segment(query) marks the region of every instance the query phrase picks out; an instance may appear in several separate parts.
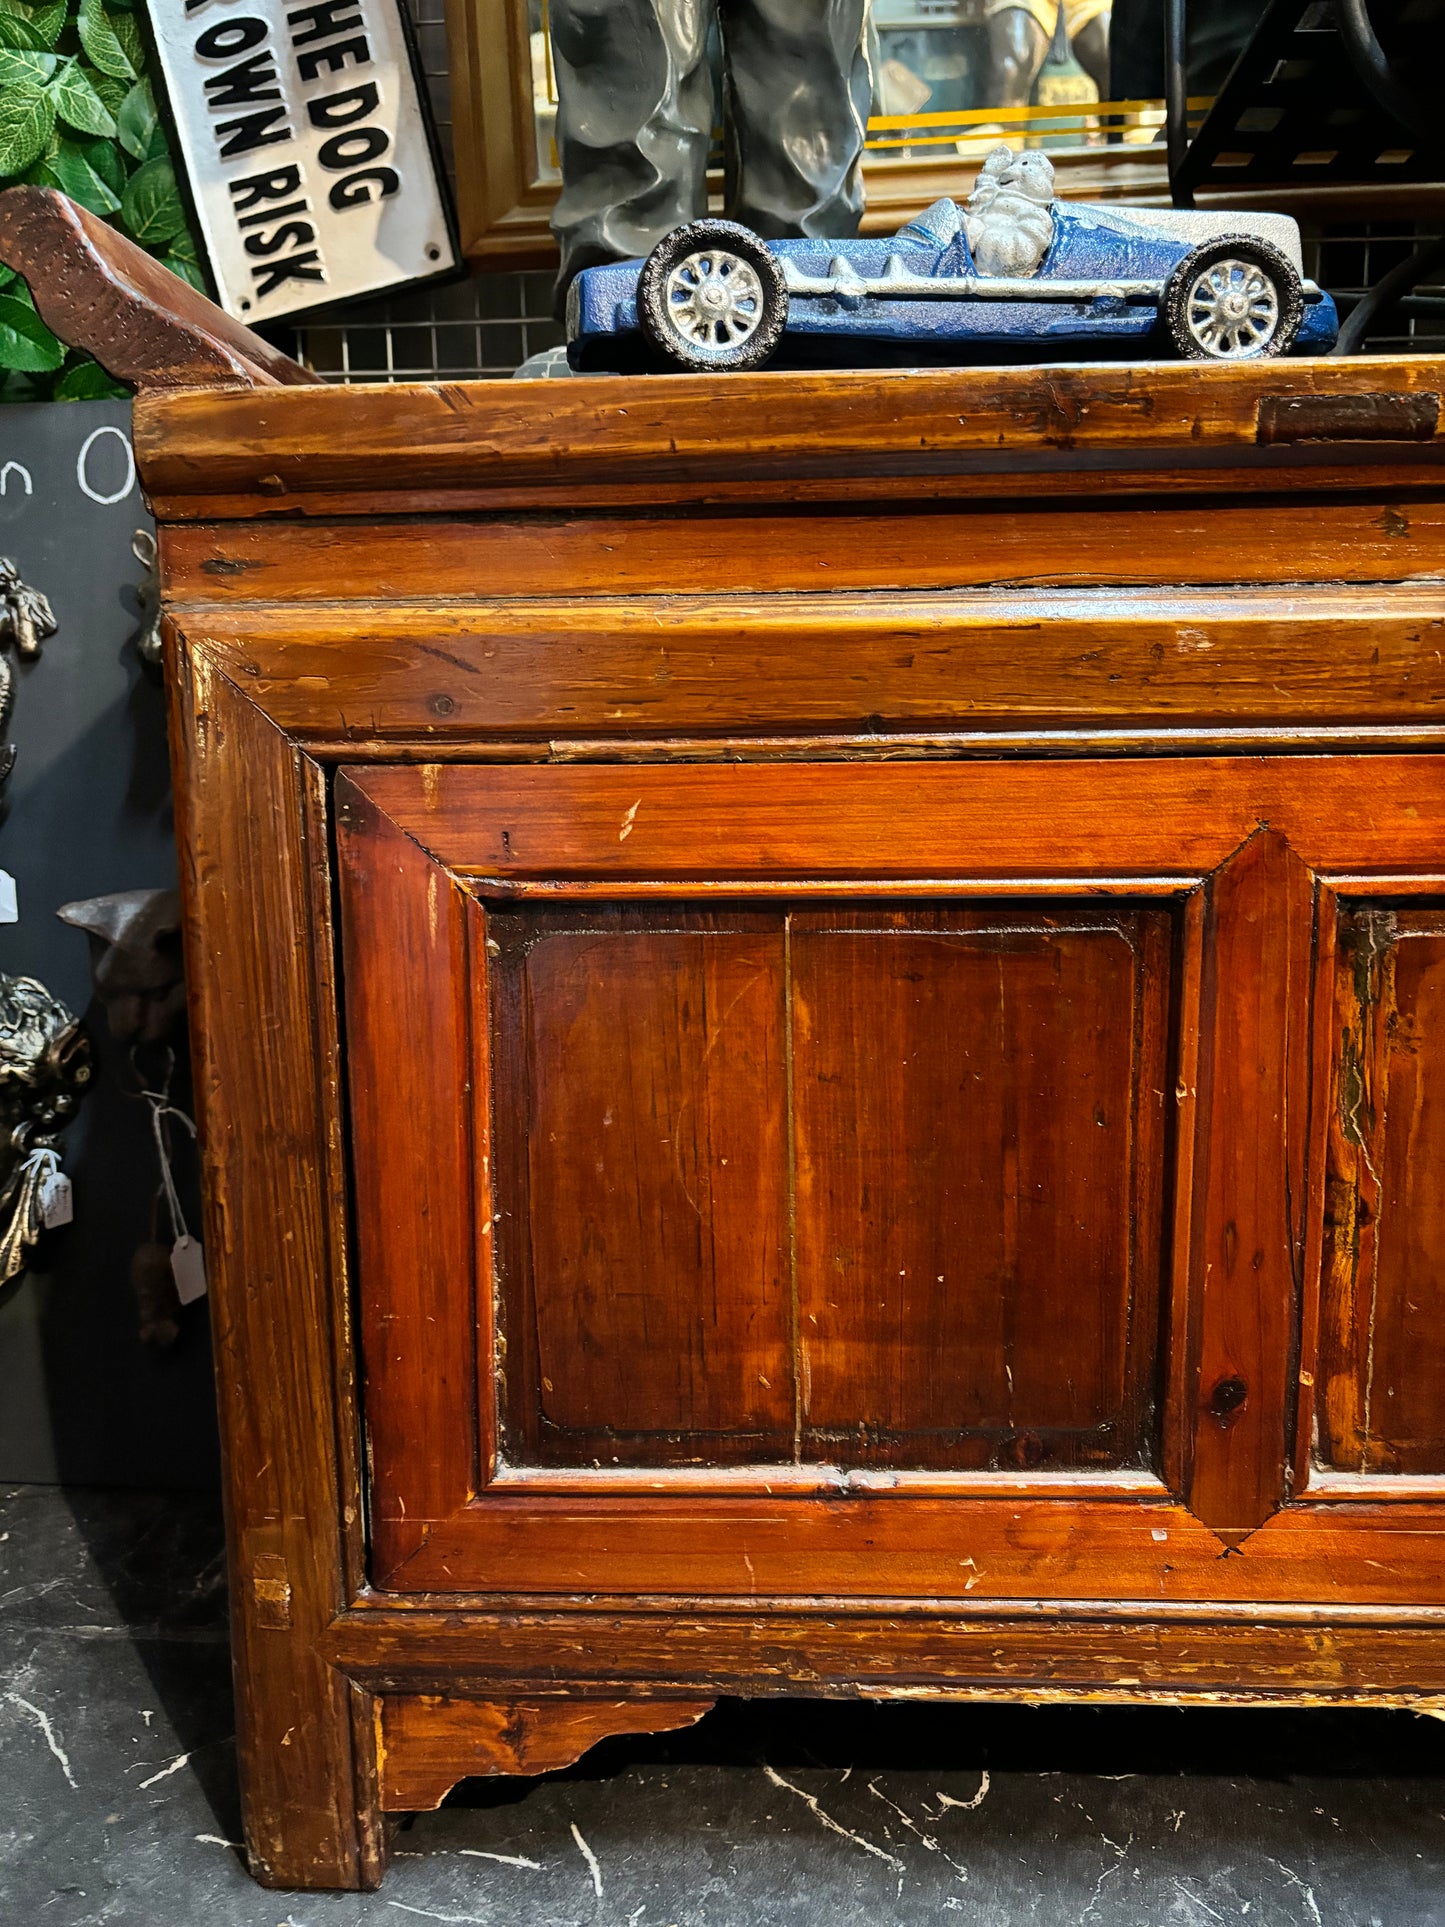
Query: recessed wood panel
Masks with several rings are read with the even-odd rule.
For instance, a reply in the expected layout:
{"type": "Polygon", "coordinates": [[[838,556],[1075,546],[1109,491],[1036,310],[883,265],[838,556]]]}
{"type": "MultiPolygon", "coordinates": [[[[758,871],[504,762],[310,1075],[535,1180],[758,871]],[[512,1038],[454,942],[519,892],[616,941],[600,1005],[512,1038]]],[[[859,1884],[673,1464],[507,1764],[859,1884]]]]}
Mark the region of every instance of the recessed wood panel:
{"type": "Polygon", "coordinates": [[[1323,1463],[1335,1470],[1380,1473],[1445,1473],[1445,908],[1361,904],[1343,910],[1338,931],[1337,1022],[1328,1201],[1328,1232],[1321,1327],[1321,1397],[1318,1448],[1323,1463]]]}
{"type": "Polygon", "coordinates": [[[1138,1458],[1155,1323],[1163,1018],[1168,992],[1166,913],[1056,919],[973,911],[915,909],[847,916],[796,915],[791,936],[797,1195],[797,1257],[804,1452],[811,1458],[930,1466],[1120,1465],[1138,1458]],[[1131,1354],[1131,1319],[1139,1311],[1142,1345],[1131,1354]]]}
{"type": "Polygon", "coordinates": [[[501,1034],[512,1061],[498,1098],[499,1140],[511,1150],[502,1172],[514,1210],[500,1224],[510,1388],[508,1455],[543,1463],[702,1462],[789,1455],[792,1441],[791,1314],[788,1274],[785,1033],[782,918],[767,915],[742,928],[703,913],[690,918],[607,911],[588,917],[494,917],[504,982],[501,1034]]]}
{"type": "Polygon", "coordinates": [[[933,1468],[1121,1466],[1142,1463],[1156,1357],[1165,1029],[1169,995],[1170,913],[1163,909],[1049,913],[919,906],[715,911],[637,904],[491,912],[497,966],[498,1259],[506,1342],[504,1461],[514,1465],[716,1465],[794,1461],[933,1468]]]}

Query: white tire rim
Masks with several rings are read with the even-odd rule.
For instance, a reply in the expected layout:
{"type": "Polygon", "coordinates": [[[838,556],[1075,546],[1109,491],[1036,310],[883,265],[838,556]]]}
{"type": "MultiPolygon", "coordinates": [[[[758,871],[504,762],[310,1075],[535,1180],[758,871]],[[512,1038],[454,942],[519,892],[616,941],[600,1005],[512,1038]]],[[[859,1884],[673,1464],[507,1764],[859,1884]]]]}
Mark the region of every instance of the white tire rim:
{"type": "Polygon", "coordinates": [[[764,319],[765,299],[761,277],[751,263],[725,249],[705,248],[685,255],[667,275],[663,300],[669,325],[695,358],[730,357],[756,334],[764,319]]]}
{"type": "Polygon", "coordinates": [[[1226,360],[1254,358],[1266,352],[1277,334],[1280,318],[1279,294],[1273,279],[1254,261],[1228,256],[1206,267],[1189,286],[1184,309],[1185,325],[1190,338],[1206,356],[1226,360]]]}

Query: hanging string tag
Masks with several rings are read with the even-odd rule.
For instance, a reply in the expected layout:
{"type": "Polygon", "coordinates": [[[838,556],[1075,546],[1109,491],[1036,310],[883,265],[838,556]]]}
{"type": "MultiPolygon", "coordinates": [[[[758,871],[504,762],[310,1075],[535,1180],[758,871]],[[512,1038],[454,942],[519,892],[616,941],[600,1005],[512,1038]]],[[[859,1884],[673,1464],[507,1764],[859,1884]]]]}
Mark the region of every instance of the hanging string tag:
{"type": "Polygon", "coordinates": [[[160,1169],[162,1187],[174,1237],[171,1255],[171,1268],[180,1304],[187,1305],[206,1295],[207,1285],[203,1247],[189,1232],[172,1172],[164,1122],[168,1118],[175,1118],[195,1138],[196,1128],[192,1120],[169,1101],[169,1066],[164,1088],[158,1092],[143,1088],[140,1094],[148,1104],[160,1169]]]}
{"type": "Polygon", "coordinates": [[[175,1241],[171,1255],[171,1268],[180,1304],[186,1305],[206,1296],[207,1284],[203,1247],[186,1232],[175,1241]]]}
{"type": "Polygon", "coordinates": [[[52,1149],[43,1148],[34,1152],[26,1162],[37,1176],[36,1201],[41,1223],[45,1229],[56,1229],[73,1222],[73,1192],[70,1178],[60,1167],[58,1154],[52,1149]]]}

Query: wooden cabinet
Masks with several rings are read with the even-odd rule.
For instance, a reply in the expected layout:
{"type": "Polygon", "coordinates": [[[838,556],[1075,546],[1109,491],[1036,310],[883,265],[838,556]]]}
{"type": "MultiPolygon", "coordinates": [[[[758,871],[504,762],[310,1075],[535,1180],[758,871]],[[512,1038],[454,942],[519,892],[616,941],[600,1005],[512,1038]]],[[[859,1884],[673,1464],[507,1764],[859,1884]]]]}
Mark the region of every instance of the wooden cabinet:
{"type": "Polygon", "coordinates": [[[141,384],[136,451],[160,524],[229,1505],[246,1822],[257,1876],[279,1886],[369,1885],[383,1872],[386,1812],[436,1803],[460,1776],[563,1765],[605,1733],[684,1725],[723,1692],[1445,1706],[1445,501],[1437,360],[319,389],[194,307],[166,321],[110,265],[109,297],[152,330],[100,337],[141,384]]]}

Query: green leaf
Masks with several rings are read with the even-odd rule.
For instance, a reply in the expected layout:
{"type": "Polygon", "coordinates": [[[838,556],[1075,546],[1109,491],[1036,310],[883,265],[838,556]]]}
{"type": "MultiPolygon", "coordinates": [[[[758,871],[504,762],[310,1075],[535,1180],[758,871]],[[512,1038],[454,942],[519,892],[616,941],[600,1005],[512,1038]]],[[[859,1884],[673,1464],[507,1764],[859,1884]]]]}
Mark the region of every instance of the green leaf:
{"type": "Polygon", "coordinates": [[[55,153],[47,158],[35,172],[50,175],[49,184],[58,187],[83,207],[103,217],[113,214],[121,205],[120,197],[113,193],[91,166],[78,146],[69,142],[62,142],[55,153]]]}
{"type": "Polygon", "coordinates": [[[60,400],[124,399],[131,391],[112,377],[94,360],[85,360],[67,368],[52,391],[52,399],[60,400]]]}
{"type": "Polygon", "coordinates": [[[65,349],[31,308],[7,294],[0,294],[0,368],[26,372],[49,372],[59,368],[65,359],[65,349]]]}
{"type": "Polygon", "coordinates": [[[32,50],[43,51],[47,44],[38,27],[29,16],[0,10],[0,47],[15,50],[32,50]]]}
{"type": "Polygon", "coordinates": [[[130,13],[120,13],[110,16],[110,25],[133,70],[138,73],[142,70],[146,63],[145,47],[138,24],[130,13]]]}
{"type": "Polygon", "coordinates": [[[137,161],[147,159],[149,146],[158,124],[157,108],[150,82],[141,78],[130,88],[116,114],[116,134],[122,148],[137,161]]]}
{"type": "Polygon", "coordinates": [[[160,255],[161,264],[203,294],[209,293],[205,276],[197,260],[172,250],[160,255]]]}
{"type": "Polygon", "coordinates": [[[56,56],[47,52],[13,49],[4,46],[0,51],[0,92],[14,86],[40,86],[49,81],[57,65],[56,56]]]}
{"type": "Polygon", "coordinates": [[[116,116],[129,91],[129,84],[126,80],[103,74],[91,67],[83,66],[81,70],[112,117],[116,116]]]}
{"type": "Polygon", "coordinates": [[[65,62],[56,73],[49,90],[60,119],[78,132],[98,137],[111,138],[116,135],[116,123],[76,61],[72,59],[65,62]]]}
{"type": "Polygon", "coordinates": [[[77,24],[82,46],[92,63],[103,73],[122,79],[133,79],[135,70],[110,21],[97,0],[81,0],[77,24]]]}
{"type": "Polygon", "coordinates": [[[126,169],[121,155],[113,141],[99,139],[75,144],[90,166],[116,197],[118,203],[126,182],[126,169]]]}
{"type": "Polygon", "coordinates": [[[200,257],[197,245],[191,230],[187,226],[170,242],[170,252],[194,264],[199,264],[200,257]]]}
{"type": "Polygon", "coordinates": [[[121,216],[132,236],[144,246],[153,248],[171,240],[184,228],[186,219],[173,168],[168,160],[147,161],[127,183],[122,199],[121,216]]]}
{"type": "Polygon", "coordinates": [[[15,0],[0,0],[0,45],[41,50],[54,47],[64,29],[68,10],[68,0],[55,0],[52,6],[34,9],[15,0]]]}
{"type": "Polygon", "coordinates": [[[16,279],[16,271],[0,263],[0,289],[16,279]]]}
{"type": "Polygon", "coordinates": [[[54,125],[55,107],[47,92],[33,85],[25,84],[6,88],[0,95],[0,177],[22,173],[44,150],[54,125]]]}

